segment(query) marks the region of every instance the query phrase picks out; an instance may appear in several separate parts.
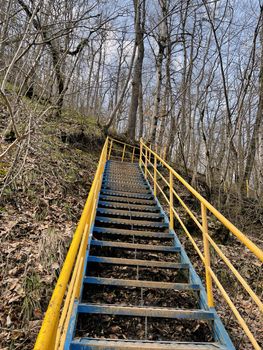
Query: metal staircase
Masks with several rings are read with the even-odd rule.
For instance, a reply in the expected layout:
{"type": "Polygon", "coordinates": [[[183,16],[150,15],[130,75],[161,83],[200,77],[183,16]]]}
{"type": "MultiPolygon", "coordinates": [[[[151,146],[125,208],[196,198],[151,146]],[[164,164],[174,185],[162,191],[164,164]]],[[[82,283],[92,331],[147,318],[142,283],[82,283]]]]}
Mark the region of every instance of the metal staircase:
{"type": "Polygon", "coordinates": [[[260,343],[222,284],[213,264],[213,258],[210,254],[211,247],[224,264],[224,268],[235,277],[255,304],[259,311],[263,311],[263,304],[246,280],[237,270],[210,235],[208,227],[209,219],[213,216],[232,233],[233,237],[258,260],[263,263],[263,251],[217,210],[176,172],[168,163],[141,140],[139,148],[113,139],[107,138],[103,147],[95,176],[89,194],[43,320],[35,345],[34,350],[132,350],[136,349],[181,350],[210,350],[215,349],[236,350],[214,307],[216,301],[219,310],[223,307],[218,301],[226,303],[238,322],[241,336],[246,335],[253,349],[261,350],[260,343]],[[178,224],[199,257],[204,272],[200,280],[174,230],[174,221],[178,224]],[[174,200],[193,221],[203,238],[202,245],[197,243],[174,204],[174,200]],[[174,181],[191,194],[200,209],[199,217],[192,211],[175,190],[174,181]],[[170,217],[168,217],[157,198],[163,199],[170,217]],[[216,300],[212,290],[217,287],[216,300]]]}
{"type": "Polygon", "coordinates": [[[202,350],[215,349],[235,349],[215,311],[207,307],[204,296],[204,289],[174,231],[169,230],[169,221],[159,203],[154,197],[152,190],[137,164],[115,161],[108,161],[104,172],[95,221],[86,254],[80,301],[75,302],[64,349],[76,350],[87,349],[177,349],[185,350],[196,349],[202,350]],[[150,340],[153,327],[159,322],[168,324],[172,334],[156,335],[154,340],[150,340]],[[182,332],[199,326],[203,328],[203,342],[185,340],[192,336],[182,332]],[[104,326],[108,323],[112,323],[118,331],[124,331],[120,339],[106,338],[104,326]],[[143,331],[137,332],[138,339],[134,339],[134,331],[121,326],[128,318],[132,319],[138,329],[143,331]],[[167,292],[174,297],[173,305],[169,305],[164,296],[167,292]],[[149,293],[155,293],[156,299],[153,306],[149,300],[149,293]],[[185,307],[178,307],[182,302],[184,298],[185,307]],[[196,305],[194,309],[187,306],[196,305]]]}

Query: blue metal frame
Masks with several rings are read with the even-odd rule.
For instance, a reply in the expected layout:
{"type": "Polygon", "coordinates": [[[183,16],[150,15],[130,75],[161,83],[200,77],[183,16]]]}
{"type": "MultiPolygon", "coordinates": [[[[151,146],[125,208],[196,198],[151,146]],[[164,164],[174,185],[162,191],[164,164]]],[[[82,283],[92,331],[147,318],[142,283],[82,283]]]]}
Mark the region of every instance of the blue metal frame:
{"type": "MultiPolygon", "coordinates": [[[[176,234],[175,231],[170,229],[169,233],[174,239],[174,248],[180,252],[181,259],[180,263],[189,265],[189,283],[199,286],[199,303],[201,308],[210,312],[213,313],[213,327],[214,339],[229,350],[236,350],[221,320],[217,314],[215,308],[209,308],[207,304],[207,297],[205,289],[200,278],[196,272],[176,234]]],[[[73,342],[72,344],[76,329],[79,304],[79,299],[74,302],[73,312],[71,316],[64,349],[69,350],[84,348],[86,346],[80,343],[84,344],[88,345],[88,338],[84,338],[82,343],[81,339],[73,342]]],[[[138,166],[142,175],[142,179],[149,189],[149,195],[140,198],[152,197],[156,201],[156,205],[163,216],[165,224],[169,225],[169,219],[166,213],[163,209],[157,197],[154,196],[153,190],[149,182],[145,177],[143,172],[139,165],[138,166]]],[[[90,245],[93,235],[94,223],[90,230],[84,265],[80,295],[80,300],[81,300],[83,291],[84,283],[89,257],[90,245]]],[[[105,173],[108,169],[111,161],[107,161],[103,173],[103,183],[107,182],[108,178],[105,178],[105,173]]],[[[101,190],[97,199],[96,210],[97,211],[101,190]]]]}
{"type": "MultiPolygon", "coordinates": [[[[169,229],[169,232],[174,235],[175,246],[181,248],[181,263],[185,263],[189,264],[189,278],[191,283],[198,284],[200,287],[200,298],[199,302],[200,308],[214,312],[214,322],[213,326],[214,338],[216,340],[220,343],[226,346],[228,350],[236,350],[236,349],[231,340],[228,333],[225,328],[220,318],[217,313],[215,308],[209,308],[207,302],[207,295],[205,289],[199,276],[196,272],[190,260],[179,239],[174,230],[169,229]]],[[[164,215],[166,222],[170,222],[167,214],[163,209],[157,197],[155,197],[152,187],[148,180],[146,180],[150,188],[159,208],[164,215]]],[[[142,169],[140,168],[141,171],[143,175],[142,169]]]]}

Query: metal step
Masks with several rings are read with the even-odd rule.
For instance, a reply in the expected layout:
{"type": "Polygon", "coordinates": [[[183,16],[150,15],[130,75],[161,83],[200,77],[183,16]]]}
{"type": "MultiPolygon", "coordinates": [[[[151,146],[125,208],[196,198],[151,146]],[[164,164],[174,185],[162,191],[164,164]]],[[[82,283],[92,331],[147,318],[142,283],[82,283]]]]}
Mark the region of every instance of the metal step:
{"type": "Polygon", "coordinates": [[[117,192],[125,192],[129,194],[143,194],[148,195],[146,194],[151,194],[151,192],[149,189],[143,188],[144,189],[137,187],[121,186],[122,185],[116,186],[111,186],[103,184],[101,190],[102,192],[106,190],[117,192]]]}
{"type": "Polygon", "coordinates": [[[101,193],[105,195],[117,196],[122,197],[144,199],[153,199],[153,195],[151,194],[144,194],[136,193],[121,191],[116,191],[104,189],[101,189],[101,193]]]}
{"type": "Polygon", "coordinates": [[[197,284],[187,283],[161,282],[152,281],[144,280],[140,280],[118,279],[112,278],[94,277],[93,277],[88,276],[84,277],[84,283],[89,283],[93,284],[113,286],[130,287],[148,288],[165,289],[172,289],[178,291],[190,291],[188,290],[195,291],[199,291],[201,287],[197,284]]]}
{"type": "Polygon", "coordinates": [[[141,174],[140,168],[138,167],[134,167],[133,165],[129,166],[123,166],[123,164],[119,165],[109,166],[106,166],[106,171],[113,172],[117,172],[118,174],[120,173],[119,170],[121,170],[123,172],[137,172],[135,173],[141,174]]]}
{"type": "Polygon", "coordinates": [[[138,186],[145,187],[149,188],[148,184],[141,178],[134,177],[130,180],[126,180],[123,176],[119,177],[120,178],[114,177],[104,176],[103,179],[102,183],[105,184],[105,183],[114,185],[118,185],[133,186],[131,187],[138,186]]]}
{"type": "Polygon", "coordinates": [[[178,309],[159,307],[147,307],[139,306],[141,307],[130,306],[126,306],[103,304],[94,304],[80,303],[78,306],[78,313],[100,314],[121,315],[127,315],[133,317],[144,317],[167,318],[181,319],[194,320],[214,320],[214,314],[212,311],[208,311],[201,309],[178,309]]]}
{"type": "Polygon", "coordinates": [[[130,249],[144,250],[151,251],[172,252],[180,252],[181,248],[173,246],[156,245],[144,244],[127,243],[125,242],[107,241],[91,239],[91,245],[95,246],[119,248],[130,249]]]}
{"type": "Polygon", "coordinates": [[[149,205],[156,205],[156,203],[154,199],[145,199],[128,197],[128,198],[126,197],[114,195],[115,196],[105,194],[101,194],[100,197],[101,200],[109,201],[113,201],[115,202],[117,201],[123,203],[130,203],[139,204],[144,205],[142,204],[149,205]]]}
{"type": "Polygon", "coordinates": [[[187,269],[189,268],[189,264],[178,263],[168,262],[159,261],[147,260],[135,259],[113,258],[109,257],[93,256],[89,256],[88,260],[89,262],[98,263],[110,264],[123,265],[139,266],[154,267],[170,269],[187,269]]]}
{"type": "Polygon", "coordinates": [[[93,229],[93,232],[98,233],[110,234],[115,235],[136,236],[141,237],[158,238],[162,238],[173,239],[174,235],[170,233],[160,232],[143,231],[135,230],[128,230],[115,228],[99,227],[95,226],[93,229]]]}
{"type": "Polygon", "coordinates": [[[114,175],[110,173],[106,173],[103,177],[103,182],[107,181],[112,182],[120,183],[133,184],[137,183],[146,185],[149,186],[142,175],[134,175],[132,178],[128,179],[122,176],[124,175],[120,174],[118,175],[116,174],[114,175]]]}
{"type": "MultiPolygon", "coordinates": [[[[130,162],[108,161],[105,168],[93,230],[93,236],[87,251],[86,260],[88,264],[85,269],[86,275],[82,280],[82,289],[87,293],[91,292],[96,294],[97,298],[85,298],[82,294],[75,304],[75,318],[72,324],[71,335],[67,349],[74,350],[173,350],[227,350],[228,346],[222,344],[228,344],[227,336],[223,333],[222,337],[218,317],[213,309],[205,305],[200,309],[192,309],[198,306],[198,297],[195,303],[176,302],[172,308],[167,307],[166,296],[168,290],[177,297],[177,291],[186,298],[193,295],[202,296],[203,288],[199,279],[195,284],[189,276],[193,271],[191,264],[186,258],[187,263],[180,263],[183,250],[179,242],[175,247],[175,233],[169,230],[169,220],[160,208],[139,166],[130,162]],[[214,335],[215,342],[161,341],[141,340],[93,338],[88,337],[74,338],[74,329],[78,328],[77,321],[89,317],[99,322],[99,315],[111,315],[110,319],[116,319],[120,316],[133,318],[137,317],[161,319],[164,324],[169,319],[173,322],[180,320],[204,321],[210,325],[214,335]],[[163,307],[157,306],[146,306],[139,301],[140,295],[144,291],[151,293],[154,288],[164,299],[163,307]],[[121,298],[111,299],[99,297],[108,291],[120,292],[121,298]],[[174,276],[181,275],[181,270],[183,276],[188,278],[175,280],[166,277],[166,272],[174,276]],[[132,295],[132,302],[126,302],[126,290],[132,295]],[[160,275],[164,275],[166,280],[172,282],[162,282],[160,275]],[[141,270],[148,273],[139,275],[141,270]],[[140,242],[144,244],[124,242],[140,242]],[[97,299],[94,303],[88,301],[97,299]],[[121,274],[114,274],[120,270],[121,274]],[[105,277],[95,276],[100,274],[105,277]],[[169,271],[164,269],[174,269],[169,271]],[[134,300],[134,290],[136,295],[134,300]]],[[[83,331],[88,336],[93,333],[83,331]]],[[[82,326],[80,322],[80,332],[82,326]]]]}
{"type": "Polygon", "coordinates": [[[112,215],[125,217],[136,218],[148,218],[154,220],[163,220],[164,216],[163,214],[159,213],[155,213],[139,211],[131,211],[122,209],[118,209],[104,208],[99,207],[96,212],[105,215],[112,215]]]}
{"type": "Polygon", "coordinates": [[[114,224],[127,226],[140,227],[146,227],[164,229],[168,228],[170,226],[166,223],[155,222],[138,220],[129,219],[131,220],[125,219],[121,219],[109,217],[96,216],[96,217],[95,221],[98,222],[110,224],[114,224]]]}
{"type": "Polygon", "coordinates": [[[140,210],[146,212],[160,212],[160,208],[159,210],[158,206],[149,206],[137,204],[123,203],[115,202],[99,201],[98,205],[101,206],[109,208],[121,209],[132,210],[137,211],[135,210],[140,210]]]}
{"type": "Polygon", "coordinates": [[[102,185],[108,184],[116,187],[120,186],[135,187],[140,187],[149,189],[149,187],[147,183],[143,182],[144,181],[140,179],[136,179],[136,178],[131,181],[125,181],[125,177],[121,179],[122,178],[118,179],[106,178],[104,177],[102,181],[102,185]]]}
{"type": "Polygon", "coordinates": [[[125,340],[102,339],[88,338],[80,338],[78,339],[74,339],[71,343],[71,350],[227,350],[226,347],[217,343],[199,343],[195,342],[191,343],[187,342],[149,341],[139,340],[141,341],[125,340]]]}

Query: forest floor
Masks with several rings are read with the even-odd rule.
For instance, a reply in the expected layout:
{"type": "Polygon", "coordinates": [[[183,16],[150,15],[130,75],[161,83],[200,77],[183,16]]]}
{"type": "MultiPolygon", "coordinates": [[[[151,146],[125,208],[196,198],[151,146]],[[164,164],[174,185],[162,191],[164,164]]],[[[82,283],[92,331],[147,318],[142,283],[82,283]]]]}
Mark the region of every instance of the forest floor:
{"type": "MultiPolygon", "coordinates": [[[[33,135],[26,154],[26,158],[12,183],[4,189],[4,193],[0,206],[0,240],[1,244],[0,275],[1,304],[0,311],[0,349],[18,350],[32,348],[37,333],[75,228],[83,207],[93,178],[104,139],[94,120],[69,111],[63,113],[60,120],[50,118],[39,125],[38,132],[33,135]]],[[[210,226],[210,230],[220,247],[259,295],[263,293],[261,267],[257,260],[252,258],[248,250],[243,248],[233,236],[225,240],[218,223],[214,222],[210,226]]],[[[261,328],[262,322],[250,299],[239,287],[220,259],[213,253],[213,266],[224,286],[234,300],[243,317],[247,320],[260,344],[263,345],[261,328]]],[[[238,349],[247,350],[252,349],[246,338],[240,336],[240,329],[217,291],[215,297],[219,311],[238,349]]],[[[261,221],[251,220],[251,211],[234,218],[239,227],[244,230],[255,243],[263,247],[262,226],[261,221]]],[[[198,257],[180,228],[176,225],[176,230],[200,276],[205,276],[198,257]]],[[[185,215],[181,212],[198,245],[202,246],[201,236],[185,215]]],[[[6,159],[0,165],[0,177],[5,178],[12,159],[6,159]]],[[[5,112],[0,109],[0,131],[5,129],[5,112]]],[[[189,194],[179,191],[182,197],[190,205],[189,194]]],[[[159,326],[159,333],[167,332],[165,324],[159,326]]],[[[196,210],[197,217],[200,213],[196,210]]],[[[117,327],[114,332],[118,333],[117,327]]]]}
{"type": "MultiPolygon", "coordinates": [[[[33,134],[30,145],[27,150],[26,160],[22,164],[23,168],[9,186],[5,187],[0,206],[0,240],[1,246],[0,269],[0,292],[1,296],[0,319],[0,349],[31,349],[38,331],[71,239],[85,202],[96,168],[104,138],[97,126],[96,121],[73,112],[66,111],[59,120],[50,118],[39,125],[37,133],[33,134]]],[[[4,178],[12,161],[10,156],[0,163],[0,177],[4,178]]],[[[5,130],[5,110],[0,110],[0,130],[5,130]]],[[[1,144],[4,150],[8,145],[8,141],[1,144]]],[[[14,166],[19,169],[21,163],[14,166]]]]}

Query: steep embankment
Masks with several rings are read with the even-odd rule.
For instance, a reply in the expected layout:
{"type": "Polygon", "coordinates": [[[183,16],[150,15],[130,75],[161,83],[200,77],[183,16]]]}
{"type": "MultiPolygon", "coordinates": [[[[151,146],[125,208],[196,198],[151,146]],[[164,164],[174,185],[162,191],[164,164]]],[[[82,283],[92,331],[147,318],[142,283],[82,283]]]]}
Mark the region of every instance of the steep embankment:
{"type": "MultiPolygon", "coordinates": [[[[51,114],[47,119],[39,121],[35,130],[30,137],[30,143],[24,143],[22,157],[15,158],[16,148],[0,164],[0,170],[1,184],[4,188],[0,206],[0,239],[1,245],[0,274],[1,279],[0,336],[0,349],[31,349],[40,324],[77,222],[79,218],[96,169],[98,159],[104,139],[94,120],[66,110],[60,120],[52,119],[51,114]],[[9,177],[9,168],[12,167],[12,173],[9,177]],[[3,181],[8,177],[8,181],[3,181]]],[[[0,109],[0,128],[2,132],[6,129],[6,109],[0,109]]],[[[12,142],[3,138],[3,142],[0,148],[0,153],[12,142]]]]}
{"type": "MultiPolygon", "coordinates": [[[[258,259],[233,235],[210,213],[208,213],[208,222],[209,234],[224,254],[247,282],[256,294],[261,298],[263,291],[263,272],[262,265],[258,259]]],[[[262,323],[262,316],[257,306],[215,250],[210,245],[211,262],[211,266],[216,275],[254,335],[260,346],[263,344],[262,323]]],[[[231,201],[222,206],[221,211],[227,217],[255,243],[261,248],[263,248],[262,225],[262,206],[257,201],[250,199],[243,199],[242,208],[234,192],[229,194],[231,201]]],[[[247,337],[245,336],[243,331],[222,295],[214,283],[213,284],[214,295],[216,308],[222,319],[234,344],[238,350],[250,350],[254,349],[247,337]]],[[[203,265],[200,258],[179,222],[175,219],[174,226],[177,234],[191,260],[191,261],[202,280],[205,286],[205,273],[203,265]]],[[[201,252],[203,252],[203,242],[202,233],[198,227],[182,206],[178,200],[174,199],[174,203],[177,213],[184,223],[201,252]]],[[[180,185],[179,181],[174,181],[175,188],[180,197],[191,210],[200,223],[202,222],[200,203],[196,200],[187,189],[180,185]]],[[[200,180],[195,186],[202,195],[207,198],[206,189],[200,180]]],[[[169,191],[165,183],[163,187],[168,198],[169,196],[169,191]]],[[[168,179],[170,175],[161,168],[160,171],[168,179]]],[[[165,201],[161,199],[162,203],[168,212],[170,211],[165,201]]],[[[213,204],[217,207],[217,199],[215,195],[213,197],[213,204]]],[[[215,191],[219,189],[215,185],[215,191]]]]}

